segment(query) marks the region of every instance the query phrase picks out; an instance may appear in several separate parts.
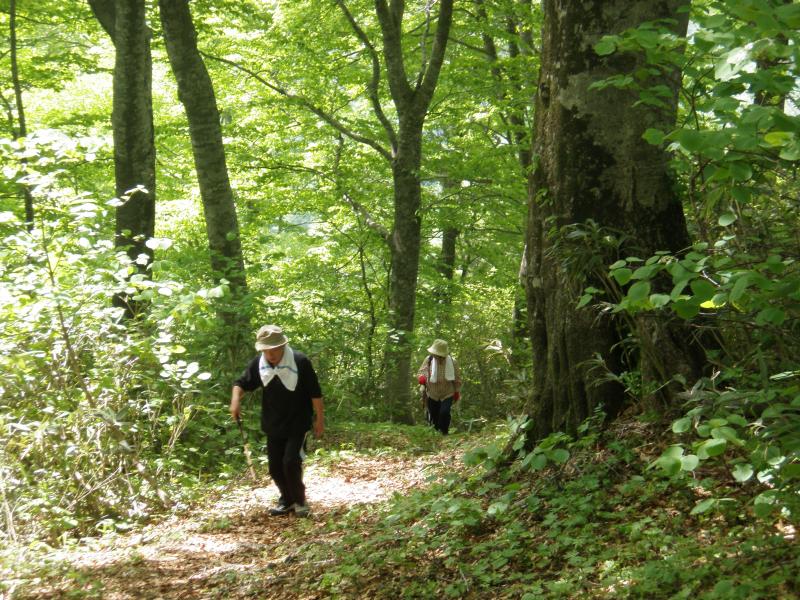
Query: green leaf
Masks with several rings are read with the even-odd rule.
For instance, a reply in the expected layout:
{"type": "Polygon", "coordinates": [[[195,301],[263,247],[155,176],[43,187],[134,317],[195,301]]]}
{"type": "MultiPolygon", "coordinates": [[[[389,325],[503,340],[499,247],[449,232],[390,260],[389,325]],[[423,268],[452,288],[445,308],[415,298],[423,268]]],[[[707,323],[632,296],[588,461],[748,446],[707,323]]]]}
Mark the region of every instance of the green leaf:
{"type": "Polygon", "coordinates": [[[732,474],[735,480],[741,483],[745,482],[751,478],[754,474],[754,470],[752,466],[748,463],[737,463],[732,470],[732,474]]]}
{"type": "Polygon", "coordinates": [[[570,455],[569,451],[563,448],[559,448],[548,452],[549,458],[554,462],[558,464],[562,464],[567,461],[570,455]]]}
{"type": "Polygon", "coordinates": [[[728,163],[728,168],[734,180],[738,182],[749,181],[753,175],[752,167],[747,163],[738,161],[734,162],[728,163]]]}
{"type": "Polygon", "coordinates": [[[693,454],[689,454],[681,458],[681,471],[692,471],[698,466],[699,462],[699,457],[693,454]]]}
{"type": "Polygon", "coordinates": [[[651,287],[649,281],[639,281],[631,286],[626,296],[632,301],[639,302],[648,298],[651,287]]]}
{"type": "Polygon", "coordinates": [[[696,130],[690,129],[682,129],[673,133],[672,135],[678,143],[686,150],[691,153],[695,153],[699,152],[706,147],[706,141],[702,133],[696,130]]]}
{"type": "Polygon", "coordinates": [[[784,322],[786,318],[786,314],[782,309],[775,307],[768,307],[763,309],[756,315],[755,322],[759,325],[771,324],[777,326],[781,326],[784,322]]]}
{"type": "Polygon", "coordinates": [[[742,47],[738,47],[731,50],[723,56],[721,60],[716,64],[715,73],[715,78],[722,81],[728,81],[734,78],[750,61],[749,54],[746,48],[742,47]]]}
{"type": "Polygon", "coordinates": [[[733,413],[726,417],[729,423],[743,427],[745,427],[748,425],[748,421],[743,416],[739,414],[733,413]]]}
{"type": "Polygon", "coordinates": [[[741,441],[735,429],[727,426],[722,426],[713,428],[711,432],[712,438],[719,439],[723,439],[735,443],[740,443],[741,441]]]}
{"type": "Polygon", "coordinates": [[[800,160],[800,143],[795,141],[790,144],[786,145],[779,153],[779,157],[784,160],[791,161],[796,161],[800,160]]]}
{"type": "Polygon", "coordinates": [[[534,455],[530,462],[529,466],[531,470],[537,471],[542,469],[546,466],[547,462],[547,458],[543,453],[539,453],[534,455]]]}
{"type": "Polygon", "coordinates": [[[613,38],[608,36],[604,36],[600,41],[595,44],[594,48],[596,53],[601,56],[606,56],[611,54],[615,52],[616,48],[616,44],[613,38]]]}
{"type": "Polygon", "coordinates": [[[690,286],[694,295],[693,301],[700,303],[707,301],[713,297],[717,290],[716,286],[715,286],[706,279],[699,278],[691,281],[690,286]]]}
{"type": "Polygon", "coordinates": [[[627,268],[620,268],[612,270],[611,273],[612,277],[621,285],[624,285],[630,281],[632,274],[632,270],[626,267],[627,268]]]}
{"type": "Polygon", "coordinates": [[[750,282],[750,278],[748,273],[742,273],[736,280],[734,284],[733,288],[730,293],[730,300],[735,303],[739,301],[743,295],[748,286],[750,282]]]}
{"type": "Polygon", "coordinates": [[[653,274],[657,272],[661,269],[661,265],[657,264],[650,264],[637,268],[632,275],[630,279],[638,279],[642,280],[651,278],[653,274]]]}
{"type": "Polygon", "coordinates": [[[676,300],[672,305],[675,312],[680,318],[688,320],[696,316],[699,312],[699,305],[698,303],[680,299],[682,300],[676,300]]]}
{"type": "Polygon", "coordinates": [[[642,136],[646,141],[652,145],[660,145],[664,142],[665,136],[664,132],[658,129],[648,128],[642,136]]]}
{"type": "Polygon", "coordinates": [[[776,501],[775,494],[771,491],[760,493],[754,500],[754,511],[757,516],[761,518],[765,518],[771,514],[776,501]]]}
{"type": "Polygon", "coordinates": [[[663,472],[669,476],[673,476],[681,471],[682,463],[681,459],[671,456],[663,455],[657,459],[654,464],[660,467],[663,471],[663,472]]]}
{"type": "Polygon", "coordinates": [[[690,429],[693,421],[692,417],[684,417],[673,422],[672,427],[672,431],[677,434],[684,433],[690,429]]]}
{"type": "Polygon", "coordinates": [[[727,442],[725,439],[717,438],[713,438],[703,441],[698,448],[698,456],[701,458],[711,457],[720,455],[725,452],[727,446],[727,442]]]}
{"type": "Polygon", "coordinates": [[[703,514],[713,507],[714,507],[717,502],[717,500],[713,498],[709,498],[699,502],[691,511],[690,514],[693,515],[703,514]]]}
{"type": "Polygon", "coordinates": [[[775,15],[783,21],[784,25],[791,29],[800,29],[800,4],[791,4],[781,5],[775,8],[775,15]]]}
{"type": "Polygon", "coordinates": [[[732,212],[724,212],[718,219],[718,224],[723,227],[727,227],[733,223],[737,220],[737,215],[732,212]]]}
{"type": "Polygon", "coordinates": [[[774,132],[767,133],[764,137],[765,142],[766,142],[772,146],[782,146],[790,142],[794,139],[794,134],[790,132],[784,131],[772,131],[774,132]]]}
{"type": "Polygon", "coordinates": [[[665,306],[669,304],[671,300],[670,295],[662,294],[651,294],[649,299],[652,306],[656,308],[660,308],[665,306]]]}
{"type": "Polygon", "coordinates": [[[504,514],[508,510],[509,506],[508,502],[499,501],[492,503],[488,508],[486,513],[490,516],[498,516],[504,514]]]}
{"type": "Polygon", "coordinates": [[[780,473],[782,478],[786,480],[800,478],[800,463],[793,463],[782,466],[780,473]]]}

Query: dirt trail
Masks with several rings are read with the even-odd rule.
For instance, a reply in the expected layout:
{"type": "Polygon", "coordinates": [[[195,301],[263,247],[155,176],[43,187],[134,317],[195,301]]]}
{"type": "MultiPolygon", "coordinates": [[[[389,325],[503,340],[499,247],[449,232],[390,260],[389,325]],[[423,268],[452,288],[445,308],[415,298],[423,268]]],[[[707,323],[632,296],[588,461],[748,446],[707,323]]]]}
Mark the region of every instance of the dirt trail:
{"type": "Polygon", "coordinates": [[[64,553],[57,557],[74,565],[76,571],[68,582],[44,589],[28,598],[101,598],[105,600],[219,598],[323,598],[311,590],[300,590],[291,578],[301,562],[308,560],[303,554],[305,546],[334,544],[341,533],[331,534],[325,531],[325,523],[358,503],[377,503],[387,499],[394,493],[425,485],[432,469],[455,466],[455,453],[447,453],[417,457],[345,455],[324,464],[310,464],[305,473],[308,501],[313,513],[309,518],[268,516],[268,508],[275,504],[278,495],[265,472],[255,485],[244,480],[217,500],[183,518],[174,518],[136,533],[118,538],[113,544],[64,553]]]}

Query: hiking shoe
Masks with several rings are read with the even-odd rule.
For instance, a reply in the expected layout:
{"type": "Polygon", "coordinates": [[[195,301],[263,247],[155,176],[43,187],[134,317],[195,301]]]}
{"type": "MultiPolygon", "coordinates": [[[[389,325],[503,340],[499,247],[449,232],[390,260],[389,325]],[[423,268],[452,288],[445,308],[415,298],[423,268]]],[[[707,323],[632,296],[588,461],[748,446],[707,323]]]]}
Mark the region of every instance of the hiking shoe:
{"type": "Polygon", "coordinates": [[[293,510],[295,515],[299,517],[306,517],[310,515],[310,507],[306,504],[302,504],[294,503],[289,510],[293,510]]]}
{"type": "Polygon", "coordinates": [[[289,514],[293,509],[294,505],[290,506],[284,504],[280,504],[275,507],[269,509],[269,516],[280,516],[289,514]]]}

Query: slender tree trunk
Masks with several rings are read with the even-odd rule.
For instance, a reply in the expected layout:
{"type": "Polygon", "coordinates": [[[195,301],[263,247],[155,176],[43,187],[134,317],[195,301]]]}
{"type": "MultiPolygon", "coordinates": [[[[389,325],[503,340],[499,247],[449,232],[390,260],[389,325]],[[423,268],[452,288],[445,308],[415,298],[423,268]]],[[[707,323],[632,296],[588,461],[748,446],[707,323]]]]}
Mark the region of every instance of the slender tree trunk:
{"type": "MultiPolygon", "coordinates": [[[[10,34],[10,46],[9,50],[11,66],[11,72],[16,108],[18,127],[13,127],[12,120],[13,135],[14,139],[27,137],[27,129],[17,57],[17,28],[16,23],[17,11],[16,0],[10,0],[9,10],[10,14],[9,24],[10,34]]],[[[26,225],[29,231],[33,229],[34,213],[33,198],[30,188],[24,184],[20,186],[24,204],[26,225]]],[[[28,162],[24,158],[22,162],[23,166],[28,162]]]]}
{"type": "MultiPolygon", "coordinates": [[[[435,268],[441,277],[434,289],[434,297],[438,306],[436,317],[436,334],[438,338],[438,333],[445,322],[449,308],[452,303],[453,291],[453,280],[455,268],[457,240],[461,231],[454,225],[453,210],[446,205],[438,213],[442,237],[440,254],[435,268]]],[[[440,180],[442,185],[443,197],[448,198],[457,194],[460,187],[459,182],[455,181],[448,177],[442,177],[440,180]]]]}
{"type": "Polygon", "coordinates": [[[678,253],[690,244],[680,200],[676,197],[667,172],[667,158],[664,151],[643,141],[642,134],[648,127],[667,129],[674,123],[679,77],[675,76],[660,82],[670,87],[676,96],[670,110],[659,111],[647,106],[633,107],[638,98],[634,92],[616,89],[590,90],[591,83],[618,73],[631,73],[642,64],[642,57],[622,53],[600,58],[592,48],[602,35],[618,32],[648,20],[673,19],[677,35],[685,35],[688,13],[678,11],[682,0],[617,0],[605,1],[549,0],[544,3],[543,55],[535,113],[535,154],[539,159],[529,190],[526,287],[533,354],[533,388],[528,409],[534,424],[528,439],[529,444],[555,430],[572,431],[600,405],[612,416],[622,409],[625,395],[620,385],[602,380],[600,372],[590,369],[590,361],[599,358],[615,373],[637,368],[646,373],[682,373],[689,379],[699,373],[703,358],[687,330],[679,324],[650,320],[632,332],[641,338],[642,364],[624,365],[618,344],[628,335],[623,325],[588,308],[575,309],[577,298],[586,285],[596,284],[590,269],[577,269],[560,233],[565,225],[590,221],[623,233],[628,239],[622,249],[624,255],[648,256],[659,249],[678,253]],[[660,354],[652,355],[647,349],[658,348],[660,354]]]}
{"type": "Polygon", "coordinates": [[[394,420],[402,422],[412,422],[410,390],[411,368],[411,357],[414,350],[413,339],[417,280],[419,267],[421,228],[419,213],[421,201],[421,185],[419,177],[419,170],[421,163],[421,143],[422,123],[418,121],[410,125],[401,125],[398,138],[399,142],[397,152],[392,165],[394,192],[394,224],[390,239],[391,257],[391,268],[389,288],[389,316],[390,330],[385,353],[385,359],[387,366],[386,389],[394,420]]]}
{"type": "MultiPolygon", "coordinates": [[[[492,77],[499,86],[508,85],[513,91],[512,98],[508,99],[505,92],[501,91],[496,99],[502,103],[510,101],[502,112],[504,120],[508,126],[507,138],[515,150],[520,169],[520,184],[526,183],[530,175],[532,163],[532,148],[530,116],[532,106],[534,85],[536,74],[523,69],[512,69],[509,75],[501,69],[495,38],[488,33],[492,28],[484,0],[473,0],[477,17],[486,30],[482,33],[483,51],[489,63],[492,77]]],[[[506,6],[505,28],[507,35],[506,54],[512,60],[530,55],[533,44],[533,35],[529,24],[518,18],[520,14],[530,13],[532,0],[517,0],[512,6],[506,6]]],[[[514,366],[522,366],[522,357],[526,355],[529,344],[526,301],[524,282],[526,265],[524,248],[520,263],[519,284],[516,290],[511,318],[511,356],[514,366]]]]}
{"type": "MultiPolygon", "coordinates": [[[[439,261],[437,268],[440,274],[446,281],[448,286],[452,282],[455,270],[456,248],[457,239],[460,234],[459,229],[451,225],[444,225],[442,232],[442,246],[439,261]]],[[[449,305],[452,301],[452,294],[446,291],[442,295],[442,302],[449,305]]]]}
{"type": "MultiPolygon", "coordinates": [[[[187,0],[158,0],[167,51],[178,86],[178,93],[187,115],[195,164],[204,211],[213,275],[216,281],[223,279],[228,280],[236,306],[222,313],[225,322],[236,335],[249,335],[249,313],[240,303],[246,296],[247,289],[237,214],[227,168],[218,108],[211,79],[198,49],[196,32],[187,0]]],[[[239,344],[239,339],[231,339],[232,348],[239,344]]]]}
{"type": "Polygon", "coordinates": [[[385,393],[395,419],[404,422],[412,422],[411,401],[411,355],[413,351],[412,337],[414,330],[416,288],[419,265],[421,220],[418,214],[421,196],[420,170],[422,155],[422,135],[423,127],[443,62],[451,25],[453,4],[452,0],[441,0],[439,13],[428,64],[420,73],[414,86],[410,85],[404,64],[402,40],[402,23],[404,3],[393,0],[390,5],[384,0],[376,0],[375,4],[383,41],[383,55],[386,65],[389,88],[398,116],[399,124],[392,165],[395,211],[395,220],[390,242],[392,253],[392,270],[389,289],[390,329],[386,347],[387,371],[385,393]]]}
{"type": "MultiPolygon", "coordinates": [[[[112,121],[114,141],[116,195],[125,202],[116,209],[117,245],[129,247],[128,254],[134,261],[142,254],[152,261],[153,251],[144,244],[154,235],[156,190],[154,133],[152,107],[152,66],[150,50],[150,30],[147,24],[144,0],[117,0],[115,6],[115,28],[114,41],[116,49],[112,121]]],[[[139,263],[139,271],[146,272],[146,265],[139,263]]]]}
{"type": "MultiPolygon", "coordinates": [[[[123,203],[116,208],[116,243],[118,247],[124,247],[140,273],[148,274],[147,266],[153,256],[153,251],[146,246],[147,239],[154,237],[156,192],[155,169],[155,154],[152,100],[152,62],[150,50],[151,33],[147,24],[145,0],[89,0],[89,4],[101,25],[111,38],[115,48],[115,62],[113,80],[112,124],[114,145],[115,193],[123,203]]],[[[130,317],[136,312],[136,306],[126,296],[116,296],[114,303],[124,308],[130,317]]]]}

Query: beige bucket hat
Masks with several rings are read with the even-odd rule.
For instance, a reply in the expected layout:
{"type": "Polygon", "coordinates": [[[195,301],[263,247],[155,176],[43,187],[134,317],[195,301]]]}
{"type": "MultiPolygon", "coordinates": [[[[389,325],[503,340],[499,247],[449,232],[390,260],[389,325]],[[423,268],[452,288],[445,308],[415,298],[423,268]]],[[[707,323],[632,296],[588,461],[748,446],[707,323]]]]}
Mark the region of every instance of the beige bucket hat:
{"type": "Polygon", "coordinates": [[[436,339],[432,344],[427,350],[431,354],[442,357],[446,357],[449,353],[448,344],[447,342],[441,339],[436,339]]]}
{"type": "Polygon", "coordinates": [[[288,343],[288,339],[285,335],[280,327],[276,325],[264,325],[257,331],[255,346],[256,350],[260,351],[274,349],[285,345],[288,343]]]}

